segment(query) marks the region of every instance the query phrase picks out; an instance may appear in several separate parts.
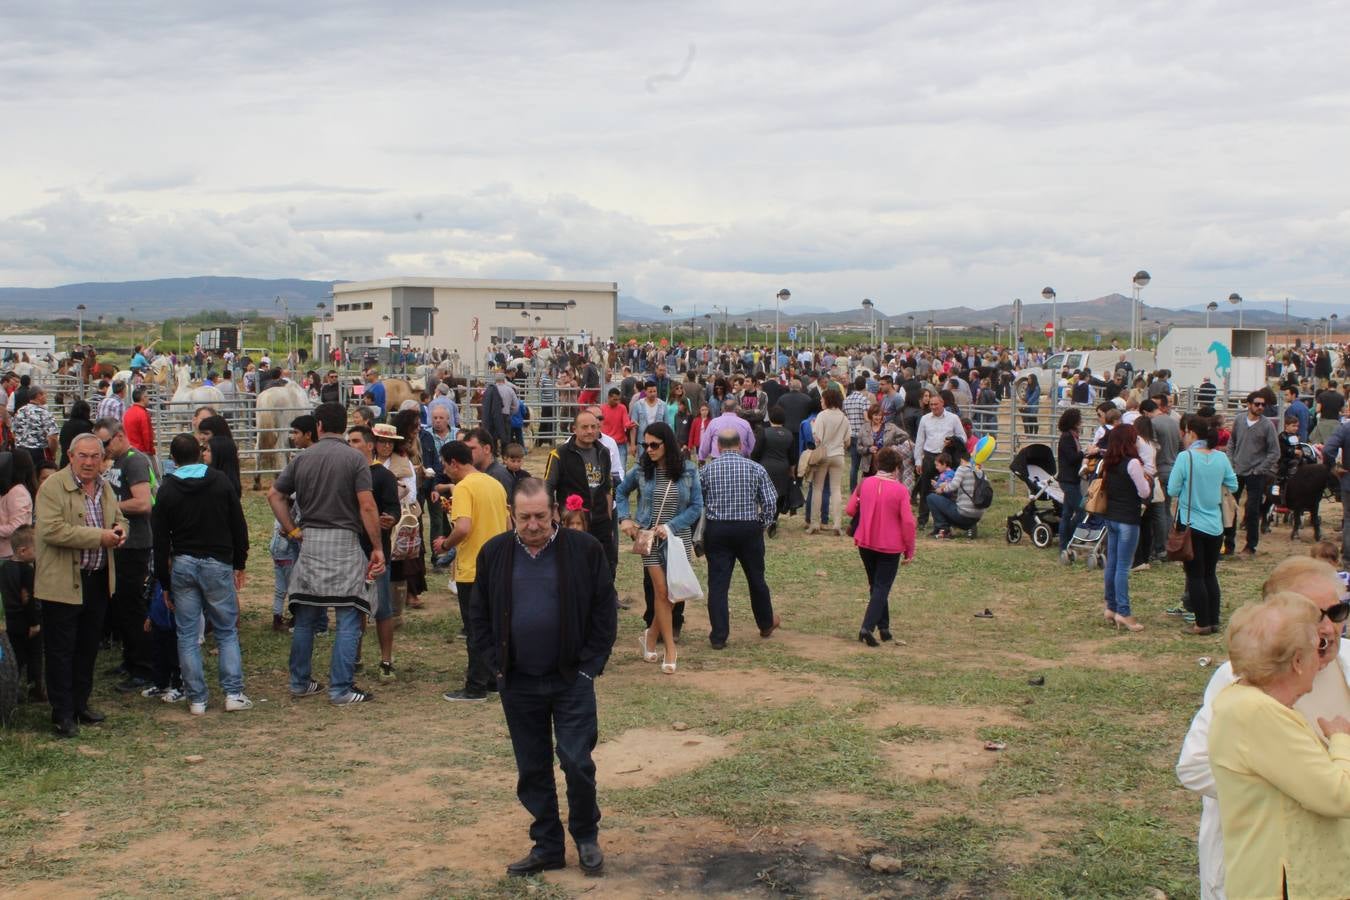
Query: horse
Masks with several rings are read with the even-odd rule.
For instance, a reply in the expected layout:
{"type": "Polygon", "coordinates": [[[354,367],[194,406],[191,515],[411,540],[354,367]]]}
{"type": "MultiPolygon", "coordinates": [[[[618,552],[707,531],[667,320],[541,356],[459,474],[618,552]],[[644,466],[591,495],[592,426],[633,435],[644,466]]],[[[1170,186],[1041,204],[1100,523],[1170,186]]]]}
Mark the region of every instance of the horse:
{"type": "Polygon", "coordinates": [[[179,366],[176,370],[172,370],[166,358],[165,364],[157,370],[152,363],[151,369],[155,376],[154,383],[162,385],[166,383],[169,371],[173,371],[175,382],[172,398],[169,402],[173,405],[183,405],[190,404],[194,406],[223,404],[225,398],[222,392],[214,386],[207,386],[192,380],[191,368],[187,365],[179,366]]]}
{"type": "Polygon", "coordinates": [[[297,382],[289,380],[269,386],[257,395],[255,416],[257,433],[258,470],[276,469],[276,450],[281,444],[281,435],[292,419],[308,411],[312,406],[307,391],[297,382]]]}

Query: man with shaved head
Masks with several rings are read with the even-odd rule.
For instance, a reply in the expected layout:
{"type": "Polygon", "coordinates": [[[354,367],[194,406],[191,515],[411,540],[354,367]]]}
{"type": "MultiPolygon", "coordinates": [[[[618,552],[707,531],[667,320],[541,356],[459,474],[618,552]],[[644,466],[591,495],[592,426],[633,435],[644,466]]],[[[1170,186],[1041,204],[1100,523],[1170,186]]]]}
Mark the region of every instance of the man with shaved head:
{"type": "Polygon", "coordinates": [[[570,495],[580,496],[589,515],[589,531],[604,547],[612,576],[617,567],[618,553],[612,516],[613,468],[609,449],[600,442],[600,419],[589,409],[585,408],[576,414],[572,428],[573,434],[567,441],[551,450],[546,461],[544,481],[554,502],[562,509],[570,495]]]}
{"type": "Polygon", "coordinates": [[[719,453],[700,470],[705,509],[704,543],[708,561],[708,607],[711,629],[709,639],[713,649],[724,649],[729,635],[728,591],[735,564],[738,560],[747,579],[752,609],[761,637],[768,638],[782,621],[774,612],[769,588],[765,579],[764,531],[774,525],[777,508],[777,494],[765,468],[742,455],[741,435],[736,428],[724,428],[715,434],[719,453]]]}
{"type": "MultiPolygon", "coordinates": [[[[1325,562],[1308,557],[1292,557],[1278,564],[1262,586],[1263,600],[1285,591],[1304,595],[1323,611],[1318,625],[1320,670],[1316,676],[1311,691],[1296,702],[1293,708],[1307,719],[1317,735],[1323,733],[1317,726],[1318,717],[1350,716],[1350,643],[1340,637],[1342,625],[1350,614],[1350,603],[1335,569],[1325,562]]],[[[1209,731],[1215,697],[1236,680],[1229,661],[1217,668],[1205,691],[1203,705],[1191,724],[1176,768],[1179,779],[1185,787],[1202,795],[1202,813],[1198,841],[1202,899],[1221,900],[1225,897],[1222,835],[1215,782],[1210,765],[1209,731]]]]}

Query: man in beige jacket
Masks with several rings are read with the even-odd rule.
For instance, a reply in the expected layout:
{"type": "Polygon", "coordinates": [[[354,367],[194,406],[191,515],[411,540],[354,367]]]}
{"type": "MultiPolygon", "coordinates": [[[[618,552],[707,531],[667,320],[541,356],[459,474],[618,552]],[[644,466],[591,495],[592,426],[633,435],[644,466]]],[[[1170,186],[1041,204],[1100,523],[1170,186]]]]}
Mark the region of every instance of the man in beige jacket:
{"type": "Polygon", "coordinates": [[[56,734],[66,738],[78,736],[78,723],[97,724],[105,717],[88,706],[101,630],[115,576],[112,550],[122,545],[127,533],[114,490],[100,477],[104,449],[97,435],[81,434],[72,441],[69,452],[70,464],[45,481],[37,495],[35,507],[36,566],[34,595],[43,601],[42,623],[48,692],[56,734]]]}

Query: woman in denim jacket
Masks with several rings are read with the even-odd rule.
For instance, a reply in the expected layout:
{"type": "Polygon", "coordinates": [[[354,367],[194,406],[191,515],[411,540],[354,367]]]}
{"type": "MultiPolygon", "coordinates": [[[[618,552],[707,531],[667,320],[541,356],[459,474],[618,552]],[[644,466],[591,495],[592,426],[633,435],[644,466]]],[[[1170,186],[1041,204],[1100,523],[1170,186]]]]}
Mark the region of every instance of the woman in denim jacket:
{"type": "Polygon", "coordinates": [[[659,640],[664,646],[663,673],[672,675],[676,670],[676,649],[673,625],[674,609],[668,597],[666,574],[667,537],[677,534],[683,542],[686,554],[692,550],[692,529],[702,513],[703,501],[696,465],[683,459],[673,429],[662,421],[649,426],[643,436],[644,452],[616,489],[617,512],[621,529],[629,539],[636,539],[641,531],[651,530],[655,532],[650,551],[643,555],[643,565],[653,587],[653,603],[641,641],[641,653],[645,661],[654,662],[659,658],[654,645],[659,640]],[[635,488],[640,493],[636,516],[630,513],[629,497],[635,488]]]}

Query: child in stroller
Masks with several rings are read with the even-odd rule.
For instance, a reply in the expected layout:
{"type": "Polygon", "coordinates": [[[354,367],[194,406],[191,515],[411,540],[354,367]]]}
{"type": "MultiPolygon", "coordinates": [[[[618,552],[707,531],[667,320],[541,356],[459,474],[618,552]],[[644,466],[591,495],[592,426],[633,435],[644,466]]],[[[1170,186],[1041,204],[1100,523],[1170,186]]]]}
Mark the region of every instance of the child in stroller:
{"type": "Polygon", "coordinates": [[[1009,468],[1027,487],[1029,494],[1028,502],[1019,512],[1006,519],[1006,539],[1011,544],[1019,543],[1024,534],[1029,534],[1034,545],[1039,548],[1047,547],[1055,539],[1063,509],[1064,493],[1055,478],[1056,464],[1054,452],[1048,445],[1038,443],[1026,446],[1013,457],[1009,468]]]}

